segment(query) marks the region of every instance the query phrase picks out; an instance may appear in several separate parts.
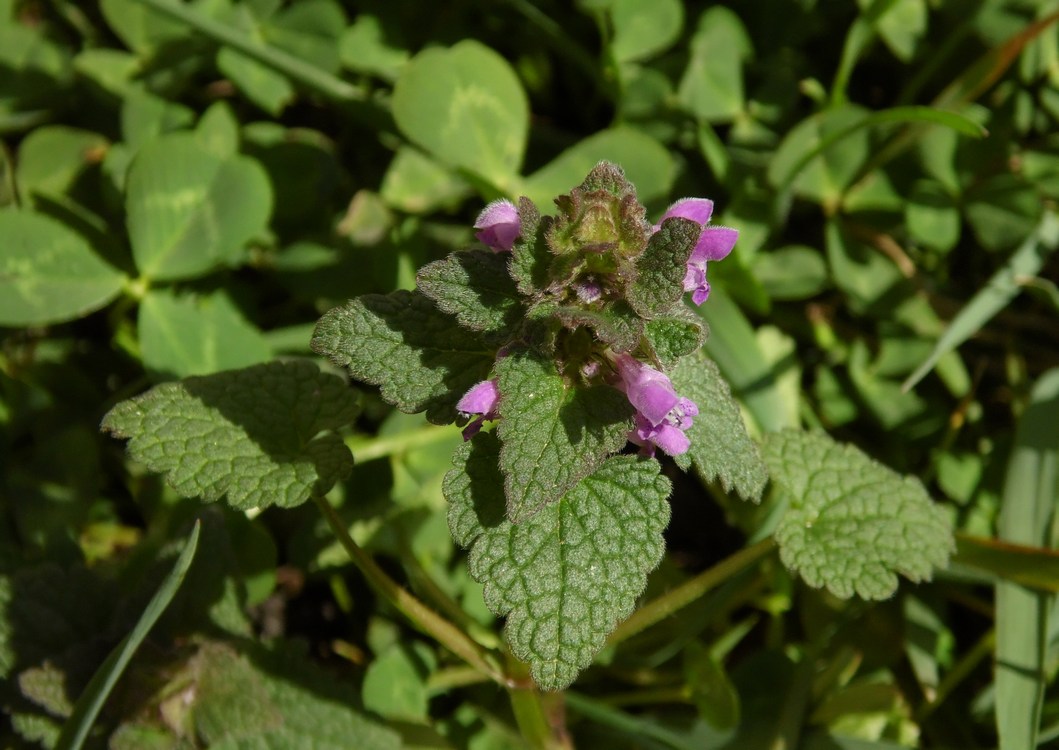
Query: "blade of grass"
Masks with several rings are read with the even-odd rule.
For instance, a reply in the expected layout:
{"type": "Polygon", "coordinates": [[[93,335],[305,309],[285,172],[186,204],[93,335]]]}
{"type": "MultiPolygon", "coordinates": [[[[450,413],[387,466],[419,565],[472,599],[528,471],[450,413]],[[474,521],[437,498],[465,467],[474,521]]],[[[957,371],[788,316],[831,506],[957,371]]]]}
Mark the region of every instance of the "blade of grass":
{"type": "Polygon", "coordinates": [[[182,583],[195,555],[200,531],[200,522],[197,521],[174,567],[146,607],[132,631],[114,649],[95,673],[78,700],[55,745],[56,750],[80,750],[104,703],[137,649],[171,601],[182,583]]]}
{"type": "Polygon", "coordinates": [[[998,583],[1003,579],[1044,593],[1059,593],[1059,551],[1016,544],[1009,542],[957,533],[957,551],[950,563],[950,570],[964,566],[986,572],[998,583]]]}
{"type": "Polygon", "coordinates": [[[183,23],[219,43],[232,48],[261,63],[285,75],[294,81],[338,101],[347,102],[359,102],[365,100],[365,94],[361,89],[281,49],[257,41],[245,34],[202,13],[196,9],[175,0],[136,0],[141,4],[183,23]]]}
{"type": "MultiPolygon", "coordinates": [[[[996,587],[996,718],[1000,750],[1036,748],[1044,693],[1047,622],[1052,600],[1049,595],[1027,589],[1017,584],[1004,582],[996,587]]],[[[1006,541],[1039,546],[1048,545],[1059,487],[1059,390],[1059,369],[1052,369],[1040,377],[1032,392],[1030,401],[1017,426],[1014,448],[1008,464],[998,525],[998,536],[1006,541]]]]}
{"type": "Polygon", "coordinates": [[[711,333],[704,346],[705,350],[715,362],[730,385],[735,396],[743,402],[761,432],[777,431],[789,426],[784,418],[788,411],[784,406],[783,394],[779,389],[773,369],[759,346],[752,326],[738,306],[722,288],[715,286],[707,303],[697,310],[709,325],[711,333]]]}
{"type": "Polygon", "coordinates": [[[1007,262],[953,319],[927,358],[902,384],[902,390],[906,392],[930,372],[941,357],[954,349],[980,330],[989,320],[1006,306],[1023,289],[1019,279],[1034,275],[1040,270],[1048,256],[1059,246],[1059,219],[1052,213],[1046,211],[1038,227],[1015,252],[1007,262]]]}

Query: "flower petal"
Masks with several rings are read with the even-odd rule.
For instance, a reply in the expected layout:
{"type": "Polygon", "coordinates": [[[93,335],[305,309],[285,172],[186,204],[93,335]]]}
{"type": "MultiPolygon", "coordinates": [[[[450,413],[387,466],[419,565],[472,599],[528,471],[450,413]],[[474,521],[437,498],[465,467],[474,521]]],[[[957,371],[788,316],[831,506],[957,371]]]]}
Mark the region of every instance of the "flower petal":
{"type": "Polygon", "coordinates": [[[499,390],[495,380],[484,380],[473,386],[460,400],[457,404],[457,411],[467,415],[478,414],[487,416],[494,413],[499,400],[499,390]]]}
{"type": "Polygon", "coordinates": [[[668,208],[659,221],[659,226],[666,218],[678,217],[691,220],[702,225],[707,224],[712,216],[713,203],[710,199],[696,198],[684,198],[677,201],[668,208]]]}
{"type": "Polygon", "coordinates": [[[738,230],[725,227],[706,226],[701,233],[698,241],[689,259],[689,263],[695,263],[721,260],[728,256],[732,250],[738,238],[738,230]]]}
{"type": "Polygon", "coordinates": [[[510,251],[520,232],[520,220],[516,206],[505,198],[491,202],[480,214],[474,225],[478,239],[496,252],[510,251]]]}

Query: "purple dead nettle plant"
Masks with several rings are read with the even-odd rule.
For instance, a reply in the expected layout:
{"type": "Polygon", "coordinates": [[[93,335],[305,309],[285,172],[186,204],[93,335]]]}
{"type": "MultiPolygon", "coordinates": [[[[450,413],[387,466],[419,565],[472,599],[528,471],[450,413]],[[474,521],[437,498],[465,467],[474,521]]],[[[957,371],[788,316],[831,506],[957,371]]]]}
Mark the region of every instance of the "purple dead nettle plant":
{"type": "Polygon", "coordinates": [[[728,389],[716,384],[717,370],[698,354],[707,328],[694,309],[708,298],[707,266],[731,253],[738,232],[710,224],[713,202],[697,198],[680,199],[653,224],[621,168],[603,161],[578,186],[555,199],[555,215],[543,215],[529,199],[492,201],[475,220],[474,232],[479,244],[421,268],[415,290],[360,297],[324,315],[315,331],[313,348],[349,369],[356,379],[379,386],[381,396],[405,412],[425,412],[428,421],[462,425],[464,440],[443,483],[453,538],[469,550],[470,575],[484,584],[485,601],[497,615],[509,618],[505,630],[513,654],[528,662],[539,685],[552,689],[564,688],[591,661],[617,623],[628,615],[663,553],[671,486],[655,457],[660,452],[708,477],[719,469],[705,463],[735,459],[705,449],[713,432],[739,432],[751,447],[728,389]]]}

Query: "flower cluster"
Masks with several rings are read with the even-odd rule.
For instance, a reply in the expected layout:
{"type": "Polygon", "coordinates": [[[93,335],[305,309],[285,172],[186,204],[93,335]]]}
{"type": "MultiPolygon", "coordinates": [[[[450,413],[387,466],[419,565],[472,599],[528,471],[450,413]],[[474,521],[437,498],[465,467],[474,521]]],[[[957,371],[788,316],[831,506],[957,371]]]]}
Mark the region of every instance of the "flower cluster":
{"type": "MultiPolygon", "coordinates": [[[[564,217],[559,223],[563,232],[553,228],[549,239],[554,253],[561,254],[560,247],[571,238],[597,258],[609,248],[617,248],[617,256],[643,250],[644,244],[662,228],[662,223],[671,218],[687,219],[700,227],[698,238],[687,260],[683,284],[695,305],[701,305],[711,294],[707,276],[707,263],[728,257],[738,237],[737,230],[710,225],[714,202],[699,198],[678,199],[653,226],[643,220],[643,208],[627,209],[628,197],[615,193],[611,206],[619,206],[620,219],[611,224],[612,211],[605,208],[607,185],[601,191],[572,194],[557,202],[564,217]]],[[[578,372],[587,380],[599,378],[624,392],[635,410],[634,427],[627,437],[647,455],[653,455],[657,447],[669,455],[680,455],[690,448],[686,432],[699,410],[696,403],[678,395],[670,379],[661,371],[625,351],[615,351],[604,347],[598,358],[584,361],[578,372]],[[600,361],[610,366],[601,368],[600,361]]],[[[479,215],[474,225],[477,239],[496,253],[512,252],[523,230],[518,206],[504,199],[491,202],[479,215]]],[[[485,420],[498,419],[501,395],[495,378],[476,383],[456,405],[461,418],[471,420],[462,432],[466,441],[478,433],[485,420]]],[[[568,281],[574,300],[585,306],[601,305],[606,283],[590,265],[588,272],[568,281]]],[[[595,269],[607,270],[606,264],[596,261],[595,269]]]]}

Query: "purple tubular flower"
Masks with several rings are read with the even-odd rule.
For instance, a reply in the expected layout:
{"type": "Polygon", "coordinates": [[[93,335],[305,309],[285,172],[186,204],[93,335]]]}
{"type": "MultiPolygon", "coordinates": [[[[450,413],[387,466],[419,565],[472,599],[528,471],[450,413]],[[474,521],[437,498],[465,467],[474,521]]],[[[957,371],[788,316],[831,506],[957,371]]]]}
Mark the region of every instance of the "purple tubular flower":
{"type": "Polygon", "coordinates": [[[497,380],[484,380],[473,386],[460,400],[457,404],[457,409],[461,417],[469,418],[473,415],[481,415],[466,426],[462,433],[465,441],[469,440],[479,432],[486,419],[493,420],[499,417],[498,407],[499,395],[497,380]]]}
{"type": "Polygon", "coordinates": [[[653,229],[658,232],[661,222],[668,218],[677,217],[688,219],[701,225],[702,231],[698,241],[689,258],[684,283],[684,290],[693,292],[692,299],[695,305],[701,305],[709,296],[710,286],[706,278],[706,270],[707,262],[721,260],[731,252],[738,237],[738,231],[730,228],[709,226],[714,203],[708,199],[686,198],[677,201],[664,213],[659,223],[653,229]]]}
{"type": "Polygon", "coordinates": [[[661,372],[627,354],[618,354],[615,361],[623,390],[636,410],[634,429],[629,434],[629,440],[642,447],[647,455],[653,455],[656,445],[669,455],[678,455],[686,452],[691,444],[684,431],[693,425],[692,418],[699,413],[697,405],[689,399],[678,396],[669,378],[661,372]]]}
{"type": "Polygon", "coordinates": [[[511,250],[514,243],[520,233],[520,221],[516,205],[505,199],[501,199],[490,202],[478,217],[474,225],[476,231],[476,237],[495,252],[506,252],[511,250]]]}

